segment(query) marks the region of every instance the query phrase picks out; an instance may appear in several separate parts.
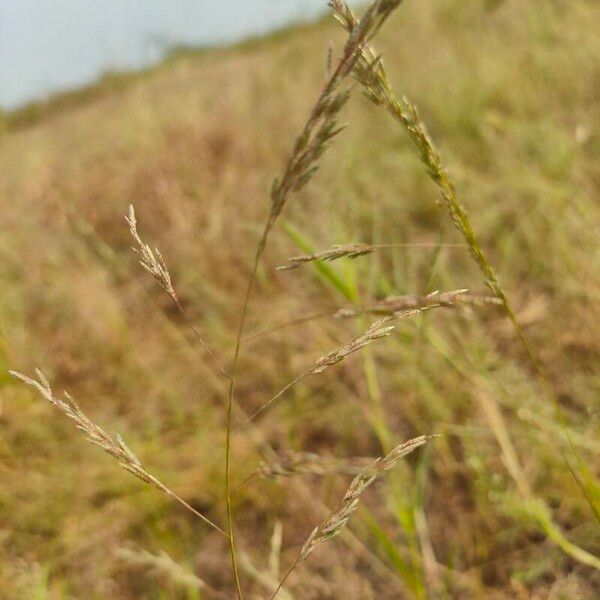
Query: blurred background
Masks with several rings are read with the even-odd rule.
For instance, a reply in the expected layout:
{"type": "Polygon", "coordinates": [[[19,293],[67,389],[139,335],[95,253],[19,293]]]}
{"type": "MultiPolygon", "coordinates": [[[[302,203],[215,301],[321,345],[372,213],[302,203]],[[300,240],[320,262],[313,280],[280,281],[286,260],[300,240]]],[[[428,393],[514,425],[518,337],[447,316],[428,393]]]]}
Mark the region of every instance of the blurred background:
{"type": "Polygon", "coordinates": [[[223,0],[216,2],[205,0],[108,0],[100,3],[89,0],[0,0],[0,107],[13,109],[29,101],[43,99],[56,92],[90,83],[106,72],[141,69],[157,63],[173,48],[185,46],[209,46],[234,42],[247,37],[259,35],[294,22],[310,20],[326,12],[326,0],[223,0]]]}
{"type": "MultiPolygon", "coordinates": [[[[502,311],[492,304],[443,308],[397,322],[395,334],[292,388],[255,423],[281,461],[266,466],[240,414],[253,411],[324,354],[355,338],[373,319],[332,319],[333,312],[397,296],[467,288],[477,294],[489,293],[403,128],[355,91],[341,119],[349,125],[323,157],[320,173],[288,204],[267,247],[252,300],[240,363],[232,469],[234,500],[243,583],[249,598],[266,598],[313,528],[340,499],[359,465],[416,434],[442,434],[369,491],[345,534],[323,546],[294,573],[279,600],[446,598],[596,599],[600,588],[600,458],[600,205],[600,4],[595,0],[405,0],[376,39],[395,91],[416,102],[547,379],[543,384],[502,311]],[[359,259],[275,271],[292,256],[355,241],[389,246],[359,259]]],[[[138,265],[124,216],[130,203],[136,206],[141,236],[164,254],[183,308],[222,362],[228,365],[255,247],[269,208],[269,190],[322,87],[330,46],[335,59],[346,38],[321,0],[104,0],[0,0],[0,598],[9,600],[234,598],[225,540],[165,496],[132,477],[82,437],[65,417],[7,374],[42,367],[58,393],[68,389],[88,415],[111,434],[120,433],[150,471],[199,511],[223,524],[224,384],[166,295],[138,265]]]]}

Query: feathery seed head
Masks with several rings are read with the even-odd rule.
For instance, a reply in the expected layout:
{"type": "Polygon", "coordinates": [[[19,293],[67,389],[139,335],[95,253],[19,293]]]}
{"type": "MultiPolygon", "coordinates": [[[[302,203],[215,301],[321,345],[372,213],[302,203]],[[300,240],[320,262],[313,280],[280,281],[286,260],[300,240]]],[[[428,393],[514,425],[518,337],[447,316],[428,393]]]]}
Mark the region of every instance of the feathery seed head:
{"type": "Polygon", "coordinates": [[[157,282],[169,295],[173,300],[177,302],[177,297],[165,262],[160,252],[156,247],[153,251],[149,245],[142,241],[138,233],[137,226],[137,221],[133,205],[130,205],[125,220],[129,226],[130,232],[138,248],[133,248],[134,252],[139,255],[139,261],[141,265],[157,282]]]}
{"type": "Polygon", "coordinates": [[[335,313],[334,318],[340,319],[356,317],[361,314],[387,315],[404,318],[439,307],[456,307],[472,305],[493,304],[501,304],[501,300],[494,295],[471,294],[465,289],[442,292],[437,291],[424,296],[415,295],[391,296],[373,303],[360,307],[345,307],[335,313]]]}
{"type": "Polygon", "coordinates": [[[320,357],[306,374],[314,374],[321,373],[328,368],[341,362],[348,356],[356,352],[374,341],[390,335],[395,326],[386,324],[393,319],[390,317],[385,317],[375,322],[362,334],[347,344],[320,357]]]}
{"type": "Polygon", "coordinates": [[[353,259],[375,252],[376,248],[367,244],[357,243],[358,244],[335,245],[331,248],[325,251],[308,255],[302,255],[291,257],[287,265],[278,266],[276,270],[282,271],[295,269],[305,263],[319,260],[324,261],[332,261],[344,258],[353,259]]]}
{"type": "Polygon", "coordinates": [[[351,483],[343,498],[325,521],[314,529],[301,549],[300,561],[305,560],[314,550],[317,546],[341,533],[359,504],[360,497],[366,490],[380,475],[396,466],[402,458],[427,442],[432,436],[420,436],[398,446],[384,457],[378,459],[360,473],[351,483]]]}

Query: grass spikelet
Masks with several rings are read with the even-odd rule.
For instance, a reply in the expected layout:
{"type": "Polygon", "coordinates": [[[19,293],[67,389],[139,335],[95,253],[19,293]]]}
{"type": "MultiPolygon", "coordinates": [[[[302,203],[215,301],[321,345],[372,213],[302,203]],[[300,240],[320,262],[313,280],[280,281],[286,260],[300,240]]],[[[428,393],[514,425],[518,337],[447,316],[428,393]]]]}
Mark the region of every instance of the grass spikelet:
{"type": "Polygon", "coordinates": [[[311,262],[318,260],[325,261],[333,261],[342,258],[354,259],[371,253],[375,251],[376,247],[358,243],[360,244],[335,245],[331,248],[325,251],[308,255],[301,255],[289,258],[289,264],[276,267],[276,270],[281,271],[296,269],[304,263],[311,262]]]}
{"type": "Polygon", "coordinates": [[[227,377],[227,374],[224,368],[189,317],[178,298],[174,289],[168,269],[160,251],[156,247],[153,252],[150,246],[140,238],[137,227],[137,219],[133,205],[130,204],[125,220],[129,226],[130,232],[138,248],[133,248],[133,250],[140,258],[139,262],[146,271],[152,275],[152,276],[162,289],[167,292],[194,336],[211,358],[221,374],[227,377]]]}
{"type": "Polygon", "coordinates": [[[129,205],[128,213],[125,218],[137,247],[132,249],[139,257],[139,262],[144,269],[151,275],[164,291],[177,303],[179,302],[172,283],[168,269],[160,251],[156,247],[154,250],[140,238],[137,228],[137,220],[133,205],[129,205]]]}
{"type": "Polygon", "coordinates": [[[362,334],[347,344],[320,357],[315,363],[312,368],[307,371],[307,375],[322,373],[327,369],[341,362],[351,355],[375,341],[383,338],[389,336],[396,326],[388,324],[393,317],[385,317],[375,322],[362,334]]]}
{"type": "Polygon", "coordinates": [[[320,525],[315,528],[301,549],[300,560],[305,560],[315,549],[318,545],[340,534],[358,506],[360,498],[369,486],[382,474],[396,466],[399,460],[427,442],[430,438],[426,436],[420,436],[402,444],[396,447],[384,457],[377,459],[368,467],[355,477],[341,501],[332,511],[329,517],[320,525]]]}
{"type": "Polygon", "coordinates": [[[385,315],[400,317],[406,317],[438,307],[456,307],[472,305],[501,304],[500,300],[494,295],[471,294],[465,289],[442,292],[436,291],[424,296],[418,295],[391,296],[376,302],[360,307],[345,307],[335,313],[334,318],[340,319],[351,318],[364,314],[385,315]]]}
{"type": "Polygon", "coordinates": [[[271,597],[273,599],[294,569],[302,562],[306,560],[319,545],[335,537],[341,533],[358,507],[361,496],[375,481],[379,477],[387,471],[395,467],[402,458],[423,445],[434,436],[420,436],[397,446],[385,456],[377,459],[354,478],[342,499],[323,523],[315,527],[302,547],[299,556],[288,571],[271,597]]]}
{"type": "Polygon", "coordinates": [[[281,212],[291,192],[299,191],[312,177],[318,168],[317,163],[327,148],[330,141],[344,129],[337,124],[337,116],[349,98],[349,90],[338,90],[341,83],[353,70],[361,55],[362,46],[378,32],[385,21],[402,0],[376,0],[367,10],[360,21],[355,19],[354,25],[348,29],[349,35],[336,68],[331,73],[301,133],[296,140],[295,144],[282,176],[274,180],[271,193],[271,208],[265,230],[267,235],[281,212]]]}
{"type": "Polygon", "coordinates": [[[404,247],[435,248],[440,248],[465,247],[465,244],[450,244],[430,243],[425,242],[421,243],[391,244],[370,245],[362,243],[335,245],[327,250],[315,253],[296,256],[288,258],[288,264],[276,267],[276,271],[283,271],[295,269],[306,263],[317,261],[321,261],[328,262],[337,260],[342,258],[353,259],[374,253],[383,249],[404,247]]]}
{"type": "Polygon", "coordinates": [[[155,487],[180,503],[189,511],[222,534],[227,535],[221,528],[196,510],[155,477],[146,469],[138,458],[119,435],[112,437],[88,417],[80,408],[76,402],[68,393],[64,391],[64,398],[56,397],[48,380],[40,370],[36,369],[37,380],[16,371],[10,371],[11,375],[37,390],[40,395],[74,422],[77,429],[82,432],[87,441],[98,447],[117,460],[119,465],[142,481],[155,487]]]}
{"type": "Polygon", "coordinates": [[[322,356],[314,362],[314,364],[289,383],[267,402],[254,412],[248,419],[249,422],[263,412],[285,393],[285,392],[308,376],[322,373],[329,368],[338,364],[351,355],[377,340],[389,336],[396,326],[387,324],[395,317],[384,317],[373,323],[365,332],[346,344],[322,356]]]}

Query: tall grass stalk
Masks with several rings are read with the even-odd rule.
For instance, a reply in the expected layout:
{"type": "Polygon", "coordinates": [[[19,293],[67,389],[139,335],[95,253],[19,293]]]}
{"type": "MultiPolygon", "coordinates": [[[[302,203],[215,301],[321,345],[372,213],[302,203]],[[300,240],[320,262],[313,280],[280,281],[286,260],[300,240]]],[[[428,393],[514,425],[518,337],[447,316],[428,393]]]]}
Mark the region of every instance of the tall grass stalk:
{"type": "Polygon", "coordinates": [[[342,83],[352,72],[361,55],[362,46],[375,34],[402,0],[375,0],[360,19],[348,31],[348,37],[337,65],[331,72],[318,98],[301,133],[296,141],[281,177],[274,180],[271,192],[271,208],[256,250],[242,305],[231,369],[227,405],[226,445],[225,454],[225,488],[230,554],[238,599],[243,600],[236,557],[234,524],[231,495],[230,474],[232,415],[239,355],[249,304],[260,260],[264,252],[271,231],[291,194],[303,188],[318,169],[318,162],[330,143],[344,128],[337,125],[337,116],[349,98],[349,90],[339,90],[342,83]]]}
{"type": "MultiPolygon", "coordinates": [[[[173,302],[197,341],[224,378],[218,380],[226,390],[226,419],[224,481],[227,515],[224,529],[207,518],[152,475],[119,436],[112,437],[89,418],[69,395],[57,398],[44,374],[36,370],[37,379],[11,372],[72,420],[88,441],[100,447],[128,471],[176,501],[226,538],[237,600],[245,600],[239,570],[270,591],[276,588],[270,599],[292,596],[281,588],[297,567],[325,542],[345,531],[343,541],[382,573],[396,568],[392,581],[405,587],[416,598],[426,597],[429,587],[435,597],[443,588],[425,516],[426,461],[421,461],[415,476],[414,493],[408,500],[402,490],[408,480],[393,472],[389,506],[406,534],[407,557],[371,514],[366,522],[380,546],[380,557],[345,528],[368,488],[382,475],[395,467],[404,456],[426,443],[430,437],[422,436],[396,446],[385,415],[376,364],[370,344],[390,334],[393,319],[411,316],[434,308],[486,304],[501,305],[543,384],[549,389],[538,359],[528,343],[507,296],[479,242],[466,211],[460,202],[454,185],[414,104],[395,96],[380,58],[370,44],[380,27],[403,0],[374,0],[359,21],[342,0],[330,0],[330,5],[349,36],[336,63],[330,50],[326,80],[284,165],[281,176],[274,180],[270,194],[270,207],[250,265],[250,273],[244,288],[231,365],[226,370],[186,313],[178,297],[163,255],[139,236],[135,211],[131,206],[126,217],[140,262],[173,302]],[[249,417],[235,397],[241,347],[249,339],[243,336],[259,265],[274,227],[291,197],[308,183],[318,169],[321,157],[343,128],[337,124],[339,116],[350,95],[352,76],[359,82],[370,101],[386,110],[406,131],[418,150],[428,173],[440,191],[447,212],[465,240],[464,244],[434,244],[437,248],[448,246],[467,247],[492,295],[472,294],[462,289],[416,295],[360,300],[357,274],[350,265],[345,279],[328,263],[341,259],[355,259],[389,248],[432,244],[345,244],[317,252],[289,224],[284,228],[306,254],[295,256],[277,270],[284,271],[312,263],[317,273],[349,302],[345,307],[296,320],[302,322],[315,318],[355,319],[358,334],[349,342],[322,356],[249,417]],[[382,449],[382,457],[365,466],[350,460],[329,461],[306,453],[294,453],[288,458],[280,456],[254,422],[249,425],[248,437],[265,460],[236,486],[231,483],[233,417],[240,415],[250,421],[296,383],[311,375],[320,373],[362,350],[369,404],[364,403],[364,410],[382,449]],[[300,554],[280,579],[282,532],[279,524],[274,528],[268,570],[258,568],[237,548],[232,497],[238,489],[257,476],[276,478],[293,475],[339,473],[355,476],[341,501],[321,519],[301,548],[300,554]],[[368,316],[375,315],[380,319],[368,327],[368,316]]],[[[600,570],[600,559],[569,541],[545,503],[536,497],[519,458],[499,404],[485,380],[472,374],[472,365],[449,356],[439,342],[436,346],[473,385],[480,406],[499,447],[503,461],[529,519],[535,522],[549,539],[574,560],[600,570]]],[[[125,553],[131,562],[151,567],[191,590],[204,590],[224,598],[220,590],[212,590],[201,580],[179,568],[166,554],[125,553]]],[[[553,394],[563,431],[572,447],[581,475],[572,472],[599,520],[596,504],[600,496],[595,481],[575,450],[561,409],[553,394]]],[[[297,477],[305,505],[323,510],[323,504],[311,495],[309,486],[297,477]]]]}
{"type": "Polygon", "coordinates": [[[440,244],[432,242],[424,242],[420,243],[390,244],[378,244],[374,245],[370,244],[359,243],[339,245],[335,245],[324,251],[317,252],[291,257],[288,260],[288,264],[276,267],[276,270],[281,271],[296,269],[304,264],[316,261],[322,261],[331,262],[342,258],[353,259],[371,254],[386,249],[405,248],[412,247],[414,248],[467,247],[463,244],[440,244]]]}

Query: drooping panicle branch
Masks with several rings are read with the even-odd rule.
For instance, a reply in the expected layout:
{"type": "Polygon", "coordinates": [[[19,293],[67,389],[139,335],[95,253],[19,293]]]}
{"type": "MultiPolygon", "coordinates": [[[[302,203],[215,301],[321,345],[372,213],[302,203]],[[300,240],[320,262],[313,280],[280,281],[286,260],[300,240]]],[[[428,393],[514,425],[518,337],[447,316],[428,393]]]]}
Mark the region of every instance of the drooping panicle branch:
{"type": "Polygon", "coordinates": [[[278,266],[275,270],[282,271],[295,269],[308,262],[321,261],[333,261],[342,258],[354,259],[375,252],[377,247],[359,243],[357,244],[335,245],[331,248],[325,251],[308,255],[302,255],[291,257],[287,265],[278,266]]]}
{"type": "Polygon", "coordinates": [[[87,441],[98,447],[117,460],[119,465],[142,481],[153,486],[177,501],[197,517],[222,534],[226,535],[225,531],[206,517],[197,511],[160,481],[146,469],[138,458],[119,435],[112,437],[86,415],[72,397],[65,391],[63,399],[55,396],[49,381],[40,370],[36,369],[37,380],[16,371],[10,371],[11,375],[37,390],[40,395],[74,422],[77,429],[82,432],[87,441]]]}
{"type": "Polygon", "coordinates": [[[339,245],[334,245],[329,249],[311,254],[305,254],[288,258],[288,264],[276,267],[276,270],[281,271],[293,270],[304,264],[317,261],[329,262],[344,258],[353,259],[371,254],[384,249],[399,248],[447,248],[466,247],[466,244],[447,244],[430,242],[412,243],[384,244],[372,245],[361,243],[355,243],[339,245]]]}
{"type": "Polygon", "coordinates": [[[139,261],[142,266],[155,280],[163,290],[167,292],[188,326],[194,336],[211,358],[222,375],[229,377],[213,351],[208,345],[188,315],[175,292],[168,269],[161,253],[156,247],[153,251],[150,246],[142,240],[138,232],[136,215],[133,205],[130,205],[125,220],[129,226],[130,232],[136,244],[133,250],[139,257],[139,261]]]}
{"type": "Polygon", "coordinates": [[[338,535],[344,529],[352,514],[357,508],[361,496],[372,483],[385,472],[395,467],[401,459],[426,443],[432,436],[421,436],[410,440],[396,447],[384,457],[376,459],[372,464],[355,477],[341,501],[332,511],[328,518],[320,525],[315,528],[301,549],[300,558],[303,561],[313,552],[318,545],[338,535]]]}
{"type": "Polygon", "coordinates": [[[346,344],[322,356],[318,359],[312,365],[284,387],[278,393],[265,403],[250,416],[248,421],[252,420],[267,409],[289,389],[307,377],[313,374],[319,374],[331,367],[341,362],[351,355],[357,352],[366,346],[379,339],[389,336],[396,326],[387,324],[395,317],[385,317],[373,323],[365,332],[346,344]]]}

